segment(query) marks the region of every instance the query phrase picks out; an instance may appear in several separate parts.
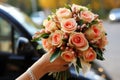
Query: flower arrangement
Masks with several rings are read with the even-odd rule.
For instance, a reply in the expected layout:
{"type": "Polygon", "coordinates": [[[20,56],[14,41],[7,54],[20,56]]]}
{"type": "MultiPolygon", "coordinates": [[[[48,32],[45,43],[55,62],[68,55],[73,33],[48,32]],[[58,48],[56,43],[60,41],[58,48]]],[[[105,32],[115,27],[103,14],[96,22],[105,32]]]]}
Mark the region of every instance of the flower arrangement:
{"type": "MultiPolygon", "coordinates": [[[[48,51],[51,49],[53,49],[53,53],[50,58],[50,61],[53,62],[56,58],[60,56],[67,62],[69,62],[74,65],[76,72],[79,73],[82,69],[84,73],[85,72],[90,68],[91,62],[93,62],[95,59],[104,60],[103,53],[104,49],[105,51],[105,46],[107,43],[106,32],[103,26],[102,21],[97,17],[100,17],[96,14],[95,14],[86,7],[74,4],[70,5],[65,6],[67,7],[57,9],[56,12],[52,13],[49,17],[48,15],[48,19],[44,20],[43,25],[43,29],[42,29],[34,34],[36,35],[33,36],[33,40],[37,40],[37,41],[41,40],[44,50],[48,51]]],[[[60,80],[60,75],[58,78],[58,74],[59,75],[61,74],[55,73],[57,80],[60,80]]]]}

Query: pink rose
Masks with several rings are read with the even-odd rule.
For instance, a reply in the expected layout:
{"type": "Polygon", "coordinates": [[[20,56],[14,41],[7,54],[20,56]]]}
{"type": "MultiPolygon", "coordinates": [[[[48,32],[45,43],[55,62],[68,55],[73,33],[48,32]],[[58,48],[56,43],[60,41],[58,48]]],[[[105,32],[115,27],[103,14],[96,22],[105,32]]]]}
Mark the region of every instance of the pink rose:
{"type": "Polygon", "coordinates": [[[102,37],[105,33],[104,27],[103,27],[101,23],[100,24],[96,24],[91,26],[88,30],[85,31],[85,35],[88,40],[91,41],[96,41],[102,37]]]}
{"type": "Polygon", "coordinates": [[[76,21],[72,18],[68,19],[63,19],[61,23],[62,30],[65,32],[70,33],[75,31],[77,27],[77,25],[76,21]]]}
{"type": "Polygon", "coordinates": [[[44,50],[48,51],[52,49],[53,47],[49,40],[49,38],[47,39],[42,39],[42,43],[44,50]]]}
{"type": "Polygon", "coordinates": [[[94,14],[92,12],[88,11],[81,11],[80,17],[83,21],[91,23],[89,22],[92,22],[94,19],[94,14]]]}
{"type": "Polygon", "coordinates": [[[84,60],[89,62],[95,60],[96,58],[96,53],[91,47],[89,48],[85,51],[83,53],[83,58],[84,60]]]}
{"type": "Polygon", "coordinates": [[[61,19],[62,18],[71,18],[72,17],[72,13],[69,9],[65,8],[59,8],[56,13],[57,17],[61,19]]]}
{"type": "Polygon", "coordinates": [[[81,33],[76,33],[78,32],[75,33],[74,31],[74,33],[70,35],[69,42],[70,45],[74,46],[78,49],[82,51],[83,51],[87,49],[88,49],[89,45],[88,46],[88,42],[83,33],[79,32],[81,33]]]}
{"type": "Polygon", "coordinates": [[[73,62],[71,61],[75,60],[75,53],[72,51],[66,51],[68,50],[64,51],[61,53],[61,57],[67,62],[73,62]]]}
{"type": "Polygon", "coordinates": [[[58,30],[57,29],[54,33],[53,32],[51,36],[52,44],[52,45],[57,46],[58,46],[58,47],[62,45],[63,33],[62,31],[58,30]]]}
{"type": "Polygon", "coordinates": [[[43,25],[45,26],[45,30],[50,31],[48,32],[53,32],[58,29],[55,22],[51,20],[44,20],[43,25]]]}

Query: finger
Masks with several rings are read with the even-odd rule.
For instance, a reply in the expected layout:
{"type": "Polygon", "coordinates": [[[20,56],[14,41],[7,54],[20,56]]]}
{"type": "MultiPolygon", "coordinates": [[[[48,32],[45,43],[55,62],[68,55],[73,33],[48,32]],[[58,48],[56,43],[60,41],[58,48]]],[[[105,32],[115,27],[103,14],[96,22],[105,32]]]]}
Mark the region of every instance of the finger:
{"type": "Polygon", "coordinates": [[[69,66],[68,64],[66,64],[62,66],[66,67],[70,67],[69,66]]]}
{"type": "Polygon", "coordinates": [[[71,62],[67,62],[60,57],[59,58],[59,59],[62,65],[63,64],[69,64],[71,62]]]}
{"type": "Polygon", "coordinates": [[[70,67],[68,65],[64,65],[61,70],[62,71],[64,71],[68,69],[70,67]]]}

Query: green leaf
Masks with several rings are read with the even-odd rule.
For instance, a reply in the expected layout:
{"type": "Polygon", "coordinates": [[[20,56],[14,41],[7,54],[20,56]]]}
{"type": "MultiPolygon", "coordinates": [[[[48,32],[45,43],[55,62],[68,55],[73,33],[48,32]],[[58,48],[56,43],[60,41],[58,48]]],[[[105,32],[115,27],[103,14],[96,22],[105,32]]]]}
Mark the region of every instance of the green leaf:
{"type": "Polygon", "coordinates": [[[71,6],[67,4],[65,4],[65,8],[70,9],[70,11],[72,11],[71,6]]]}
{"type": "Polygon", "coordinates": [[[51,55],[50,60],[50,62],[52,62],[57,58],[60,56],[62,51],[61,52],[60,48],[57,48],[55,52],[51,55]]]}
{"type": "Polygon", "coordinates": [[[49,37],[50,34],[49,33],[45,33],[43,34],[39,37],[45,38],[45,39],[49,37]]]}
{"type": "Polygon", "coordinates": [[[97,20],[93,20],[92,22],[87,24],[87,26],[86,24],[87,28],[92,27],[90,26],[98,23],[98,21],[97,20]]]}
{"type": "Polygon", "coordinates": [[[46,27],[43,25],[40,26],[41,29],[46,27]]]}
{"type": "Polygon", "coordinates": [[[88,28],[92,25],[88,23],[89,24],[86,24],[87,29],[88,28]]]}
{"type": "Polygon", "coordinates": [[[40,39],[40,37],[36,38],[35,38],[30,41],[34,42],[41,40],[40,39]]]}
{"type": "Polygon", "coordinates": [[[104,60],[103,53],[103,51],[101,49],[97,48],[95,50],[97,54],[97,59],[102,60],[104,60]]]}
{"type": "Polygon", "coordinates": [[[91,44],[89,44],[95,51],[97,55],[97,59],[102,60],[104,60],[103,53],[103,51],[99,48],[98,47],[98,46],[91,44]]]}
{"type": "Polygon", "coordinates": [[[89,3],[86,7],[87,7],[89,11],[92,11],[91,6],[89,3]]]}
{"type": "Polygon", "coordinates": [[[107,35],[107,33],[104,34],[107,35]]]}
{"type": "Polygon", "coordinates": [[[81,25],[85,22],[83,20],[79,20],[78,22],[77,20],[78,25],[81,25]]]}
{"type": "Polygon", "coordinates": [[[93,20],[91,23],[91,25],[96,24],[99,22],[97,20],[93,20]]]}
{"type": "Polygon", "coordinates": [[[56,13],[56,9],[51,9],[52,13],[56,13]]]}
{"type": "Polygon", "coordinates": [[[52,18],[48,17],[48,19],[47,17],[48,21],[52,18]]]}
{"type": "Polygon", "coordinates": [[[83,11],[85,9],[81,8],[80,7],[80,11],[83,11]]]}
{"type": "Polygon", "coordinates": [[[88,63],[90,63],[92,65],[95,63],[93,61],[88,63]]]}
{"type": "Polygon", "coordinates": [[[79,75],[79,66],[76,65],[76,70],[79,75]]]}
{"type": "Polygon", "coordinates": [[[64,71],[64,74],[65,80],[67,80],[68,76],[67,75],[67,71],[64,71]]]}
{"type": "Polygon", "coordinates": [[[63,42],[67,43],[68,41],[68,39],[62,39],[63,42]]]}
{"type": "Polygon", "coordinates": [[[76,62],[79,67],[82,68],[80,59],[77,57],[77,62],[76,62]]]}

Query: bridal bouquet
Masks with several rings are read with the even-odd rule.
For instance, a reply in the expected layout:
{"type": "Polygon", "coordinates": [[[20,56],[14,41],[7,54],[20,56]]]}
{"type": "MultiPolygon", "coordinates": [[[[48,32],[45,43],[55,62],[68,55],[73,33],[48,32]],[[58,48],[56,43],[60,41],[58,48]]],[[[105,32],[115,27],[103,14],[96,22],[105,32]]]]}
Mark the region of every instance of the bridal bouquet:
{"type": "MultiPolygon", "coordinates": [[[[48,16],[48,19],[44,20],[43,25],[42,24],[43,28],[40,31],[36,32],[34,36],[33,35],[33,40],[39,41],[40,39],[42,42],[42,43],[44,50],[49,51],[50,49],[54,49],[54,51],[51,56],[50,58],[50,62],[52,62],[57,58],[60,56],[67,62],[70,62],[72,66],[73,64],[74,66],[74,68],[77,74],[82,70],[82,72],[85,72],[90,69],[91,61],[92,63],[95,59],[104,60],[103,53],[104,49],[105,51],[105,46],[107,43],[106,32],[103,26],[102,21],[98,18],[99,16],[90,11],[87,7],[82,6],[74,4],[70,5],[66,5],[65,7],[57,9],[56,12],[55,12],[48,16]]],[[[63,75],[65,79],[66,80],[67,77],[66,77],[63,72],[62,75],[59,73],[53,73],[57,80],[60,80],[62,76],[63,75]]]]}

